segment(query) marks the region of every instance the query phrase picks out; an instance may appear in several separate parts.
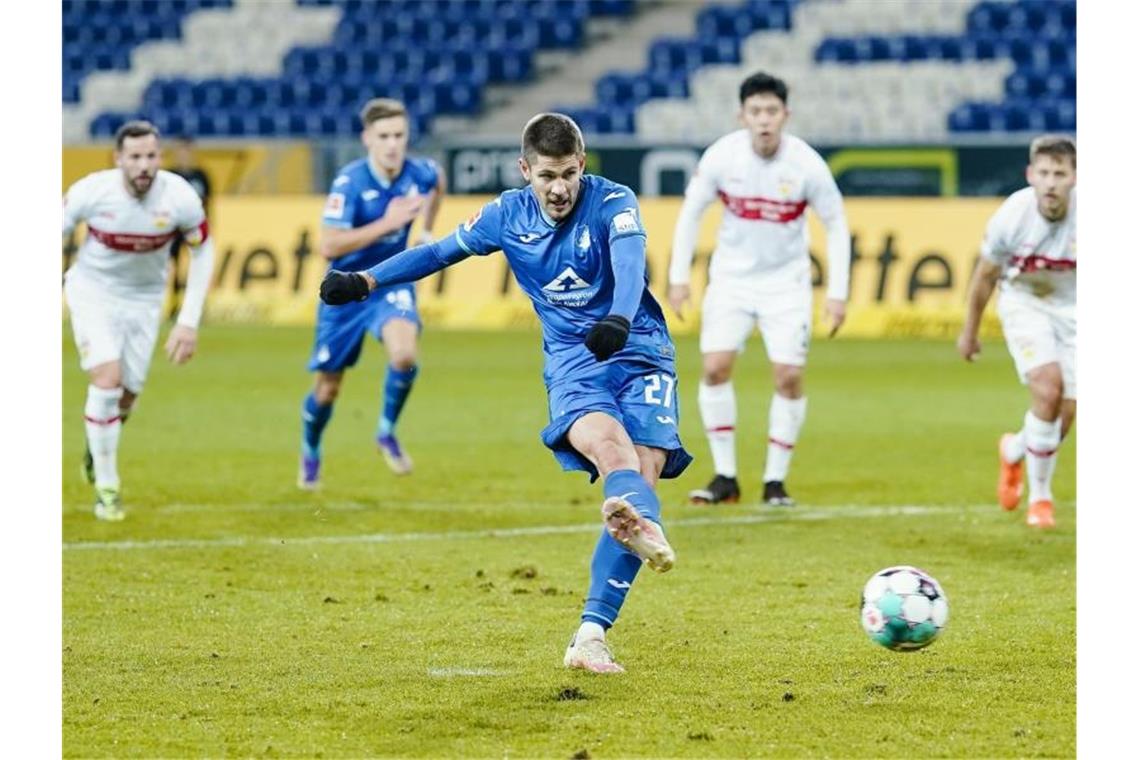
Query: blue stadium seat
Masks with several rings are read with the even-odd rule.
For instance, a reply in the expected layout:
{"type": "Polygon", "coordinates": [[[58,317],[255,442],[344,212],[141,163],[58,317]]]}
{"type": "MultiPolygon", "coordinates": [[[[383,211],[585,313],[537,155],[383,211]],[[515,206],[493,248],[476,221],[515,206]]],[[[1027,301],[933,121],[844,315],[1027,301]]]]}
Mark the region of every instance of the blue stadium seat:
{"type": "Polygon", "coordinates": [[[967,14],[967,32],[975,32],[990,33],[1003,31],[1009,24],[1010,9],[1006,4],[995,2],[981,2],[967,14]]]}
{"type": "Polygon", "coordinates": [[[1038,98],[1046,91],[1046,80],[1044,76],[1031,70],[1017,70],[1007,78],[1005,84],[1005,93],[1012,98],[1038,98]]]}

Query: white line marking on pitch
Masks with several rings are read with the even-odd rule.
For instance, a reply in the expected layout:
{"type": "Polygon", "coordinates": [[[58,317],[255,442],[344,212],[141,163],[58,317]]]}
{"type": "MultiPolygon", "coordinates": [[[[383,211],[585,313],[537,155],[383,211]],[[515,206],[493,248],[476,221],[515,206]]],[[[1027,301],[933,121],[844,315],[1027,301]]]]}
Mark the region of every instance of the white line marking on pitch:
{"type": "Polygon", "coordinates": [[[508,675],[508,671],[497,670],[489,668],[477,667],[473,668],[457,667],[431,667],[426,670],[429,677],[443,678],[452,677],[478,677],[501,676],[508,675]]]}
{"type": "MultiPolygon", "coordinates": [[[[534,526],[497,529],[427,532],[376,533],[372,534],[289,537],[238,537],[207,539],[171,539],[65,542],[62,547],[65,551],[179,549],[358,544],[461,540],[556,535],[600,531],[600,523],[534,526]]],[[[743,525],[772,522],[821,521],[848,518],[865,518],[987,511],[992,511],[992,505],[944,506],[899,505],[895,506],[849,506],[820,509],[801,509],[734,516],[685,518],[665,521],[667,530],[692,527],[743,525]]]]}

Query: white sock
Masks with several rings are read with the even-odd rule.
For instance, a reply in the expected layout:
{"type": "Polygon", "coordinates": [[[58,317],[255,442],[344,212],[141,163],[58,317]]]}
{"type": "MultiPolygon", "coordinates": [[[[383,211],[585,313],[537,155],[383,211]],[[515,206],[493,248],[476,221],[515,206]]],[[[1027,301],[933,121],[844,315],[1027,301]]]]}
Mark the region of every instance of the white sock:
{"type": "Polygon", "coordinates": [[[782,481],[786,479],[796,442],[806,414],[806,396],[791,400],[777,393],[772,396],[769,415],[769,440],[763,482],[782,481]]]}
{"type": "Polygon", "coordinates": [[[698,402],[710,447],[715,473],[729,477],[735,477],[737,473],[735,449],[736,401],[732,381],[717,385],[710,385],[700,381],[698,393],[698,402]]]}
{"type": "Polygon", "coordinates": [[[1029,410],[1024,417],[1024,434],[1027,465],[1026,469],[1029,486],[1029,504],[1042,500],[1052,501],[1051,482],[1056,462],[1056,451],[1060,444],[1061,420],[1047,421],[1039,419],[1029,410]]]}
{"type": "Polygon", "coordinates": [[[605,640],[605,629],[598,623],[589,621],[585,621],[581,623],[576,636],[576,640],[605,640]]]}
{"type": "Polygon", "coordinates": [[[93,458],[96,483],[97,488],[119,488],[119,479],[117,468],[117,451],[122,427],[119,406],[122,388],[104,389],[89,385],[85,409],[86,432],[88,444],[93,458]]]}
{"type": "Polygon", "coordinates": [[[1024,428],[1009,436],[1003,437],[1002,448],[1002,456],[1007,462],[1014,463],[1021,461],[1025,455],[1025,432],[1024,428]]]}

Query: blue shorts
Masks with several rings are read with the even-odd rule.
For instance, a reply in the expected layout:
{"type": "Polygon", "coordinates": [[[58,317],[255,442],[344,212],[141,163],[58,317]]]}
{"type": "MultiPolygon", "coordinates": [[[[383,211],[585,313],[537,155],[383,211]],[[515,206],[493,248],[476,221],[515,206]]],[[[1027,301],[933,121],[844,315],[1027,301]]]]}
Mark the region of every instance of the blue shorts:
{"type": "Polygon", "coordinates": [[[692,461],[692,456],[684,449],[678,433],[679,405],[675,368],[672,359],[643,352],[628,356],[623,352],[618,357],[602,363],[585,364],[548,384],[550,424],[540,433],[543,441],[565,471],[581,470],[588,473],[592,483],[599,476],[596,467],[570,444],[567,434],[573,423],[589,412],[604,412],[620,422],[635,444],[662,449],[668,454],[660,478],[677,478],[692,461]]]}
{"type": "Polygon", "coordinates": [[[308,370],[335,373],[351,367],[358,361],[366,332],[370,332],[380,341],[383,326],[390,320],[399,318],[413,322],[422,330],[422,323],[416,309],[415,290],[413,285],[401,285],[375,291],[364,301],[354,302],[340,306],[330,306],[322,302],[318,304],[315,341],[308,365],[308,370]]]}

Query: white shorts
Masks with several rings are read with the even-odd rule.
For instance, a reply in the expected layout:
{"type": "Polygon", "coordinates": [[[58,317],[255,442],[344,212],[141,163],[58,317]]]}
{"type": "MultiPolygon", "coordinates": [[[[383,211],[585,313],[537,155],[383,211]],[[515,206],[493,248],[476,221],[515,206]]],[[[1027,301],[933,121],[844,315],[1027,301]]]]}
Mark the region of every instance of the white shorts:
{"type": "Polygon", "coordinates": [[[1035,368],[1055,362],[1060,365],[1064,385],[1063,398],[1077,399],[1076,370],[1076,319],[1062,317],[1021,297],[1004,295],[998,301],[998,311],[1009,352],[1013,358],[1019,378],[1023,384],[1028,383],[1027,374],[1035,368]]]}
{"type": "Polygon", "coordinates": [[[86,371],[110,361],[120,361],[123,388],[138,394],[144,385],[160,326],[162,301],[124,299],[107,293],[104,289],[75,277],[65,279],[64,291],[82,369],[86,371]]]}
{"type": "Polygon", "coordinates": [[[798,366],[805,365],[810,342],[812,321],[812,290],[799,287],[774,293],[759,294],[753,289],[737,283],[720,283],[715,281],[708,286],[703,299],[700,349],[702,353],[729,351],[740,352],[756,326],[760,329],[770,362],[798,366]]]}

